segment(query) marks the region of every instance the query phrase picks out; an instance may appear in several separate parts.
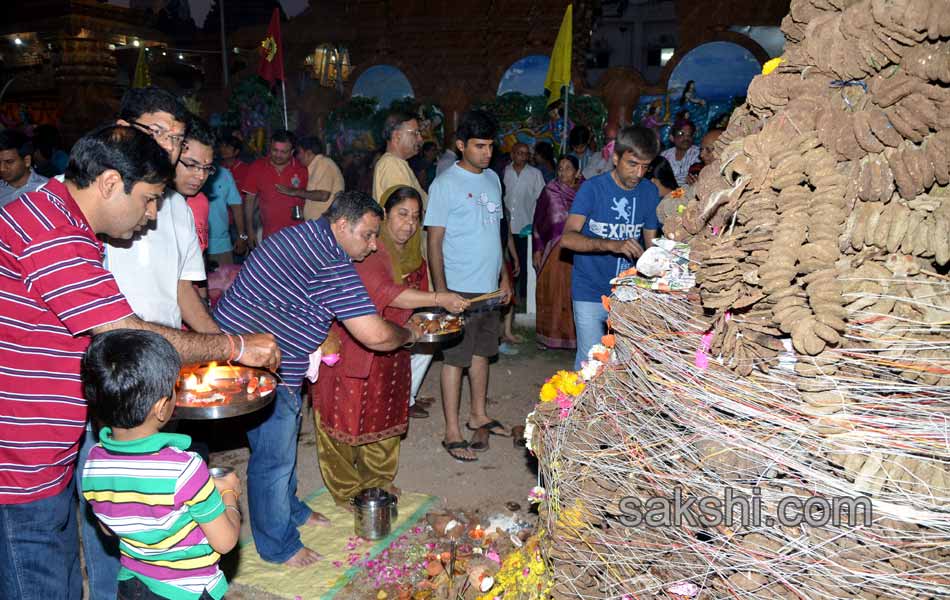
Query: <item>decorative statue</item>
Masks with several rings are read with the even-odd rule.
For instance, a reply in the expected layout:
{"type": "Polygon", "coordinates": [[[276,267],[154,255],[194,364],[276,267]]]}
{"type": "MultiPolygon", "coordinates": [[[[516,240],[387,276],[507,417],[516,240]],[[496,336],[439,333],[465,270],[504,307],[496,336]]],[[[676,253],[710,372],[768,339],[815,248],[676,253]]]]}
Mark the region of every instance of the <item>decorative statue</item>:
{"type": "Polygon", "coordinates": [[[696,85],[694,80],[689,80],[686,85],[679,100],[679,106],[682,108],[690,103],[702,106],[706,106],[706,101],[696,95],[695,89],[696,85]]]}
{"type": "Polygon", "coordinates": [[[663,107],[663,99],[657,99],[650,103],[647,110],[647,114],[643,118],[641,122],[642,126],[652,130],[657,134],[658,140],[660,137],[660,129],[669,122],[669,109],[668,105],[669,97],[667,94],[666,98],[667,102],[667,108],[665,118],[660,115],[663,107]]]}
{"type": "MultiPolygon", "coordinates": [[[[559,99],[548,108],[549,122],[539,133],[543,135],[544,131],[549,131],[554,141],[555,148],[559,150],[564,134],[565,125],[562,113],[563,102],[559,99]]],[[[568,134],[573,127],[573,122],[568,121],[567,127],[568,134]]]]}

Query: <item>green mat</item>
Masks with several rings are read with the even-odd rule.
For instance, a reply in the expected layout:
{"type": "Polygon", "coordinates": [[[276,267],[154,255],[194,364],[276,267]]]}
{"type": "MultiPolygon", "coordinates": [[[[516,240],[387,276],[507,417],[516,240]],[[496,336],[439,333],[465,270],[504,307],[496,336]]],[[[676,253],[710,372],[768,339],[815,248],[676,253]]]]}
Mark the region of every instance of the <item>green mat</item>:
{"type": "Polygon", "coordinates": [[[257,554],[252,540],[242,540],[235,566],[225,569],[231,583],[263,591],[273,595],[292,600],[299,597],[303,600],[332,598],[361,571],[359,566],[349,566],[347,559],[351,553],[369,554],[372,559],[384,551],[392,542],[421,520],[438,499],[427,494],[403,493],[399,500],[399,516],[389,536],[375,542],[368,541],[352,550],[347,550],[347,544],[354,535],[354,519],[352,514],[336,505],[323,487],[306,499],[306,503],[314,510],[327,516],[332,522],[331,527],[306,527],[300,529],[303,544],[324,555],[324,559],[307,568],[291,568],[263,561],[257,554]],[[334,567],[335,560],[340,566],[334,567]]]}

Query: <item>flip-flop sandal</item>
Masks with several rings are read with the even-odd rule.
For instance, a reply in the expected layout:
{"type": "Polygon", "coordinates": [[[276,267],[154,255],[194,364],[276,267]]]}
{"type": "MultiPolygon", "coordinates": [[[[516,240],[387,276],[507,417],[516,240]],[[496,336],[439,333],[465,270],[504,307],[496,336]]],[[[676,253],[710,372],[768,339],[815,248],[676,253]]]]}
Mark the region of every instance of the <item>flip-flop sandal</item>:
{"type": "Polygon", "coordinates": [[[498,421],[494,419],[477,428],[473,427],[468,423],[466,423],[466,428],[471,431],[476,431],[479,429],[487,429],[491,435],[495,435],[501,437],[511,437],[510,433],[504,431],[504,425],[498,421]],[[496,431],[496,429],[500,429],[502,431],[496,431]]]}
{"type": "Polygon", "coordinates": [[[408,410],[408,416],[411,418],[427,418],[431,415],[426,409],[418,404],[410,406],[408,410]]]}
{"type": "Polygon", "coordinates": [[[475,457],[469,458],[453,454],[454,450],[470,449],[470,445],[468,441],[464,440],[448,443],[444,440],[441,442],[443,447],[449,455],[456,460],[462,462],[474,462],[479,459],[475,457]]]}
{"type": "Polygon", "coordinates": [[[489,449],[490,430],[483,427],[483,428],[476,429],[469,442],[469,449],[478,452],[483,452],[489,449]]]}

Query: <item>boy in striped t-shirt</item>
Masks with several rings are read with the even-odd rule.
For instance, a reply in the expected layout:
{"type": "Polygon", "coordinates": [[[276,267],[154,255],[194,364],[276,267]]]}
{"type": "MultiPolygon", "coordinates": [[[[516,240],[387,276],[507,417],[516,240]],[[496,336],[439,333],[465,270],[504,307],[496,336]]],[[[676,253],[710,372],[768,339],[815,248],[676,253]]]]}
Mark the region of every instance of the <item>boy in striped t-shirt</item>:
{"type": "Polygon", "coordinates": [[[196,453],[186,451],[191,441],[187,435],[159,432],[171,417],[175,404],[175,385],[181,366],[178,353],[162,336],[147,331],[122,329],[96,335],[83,358],[81,371],[86,399],[95,418],[104,425],[100,432],[100,443],[91,449],[81,476],[83,493],[106,532],[119,537],[120,561],[118,600],[221,600],[228,585],[218,566],[221,554],[232,550],[238,539],[241,517],[237,504],[239,481],[233,473],[213,480],[205,463],[196,453]]]}

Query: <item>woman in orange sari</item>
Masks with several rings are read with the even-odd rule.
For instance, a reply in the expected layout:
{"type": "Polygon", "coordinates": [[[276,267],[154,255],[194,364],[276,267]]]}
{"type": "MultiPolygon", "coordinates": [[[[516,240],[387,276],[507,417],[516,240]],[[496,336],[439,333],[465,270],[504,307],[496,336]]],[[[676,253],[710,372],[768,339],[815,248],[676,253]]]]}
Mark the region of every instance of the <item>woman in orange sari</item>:
{"type": "MultiPolygon", "coordinates": [[[[319,465],[324,482],[337,504],[345,505],[363,489],[378,487],[395,493],[394,481],[398,465],[400,437],[407,430],[410,387],[410,352],[405,349],[376,354],[362,346],[338,324],[334,324],[330,335],[336,334],[341,341],[340,360],[331,367],[322,364],[316,384],[311,388],[315,411],[319,465]]],[[[377,251],[354,265],[378,311],[386,319],[402,325],[408,320],[414,308],[438,306],[455,313],[463,311],[470,304],[458,294],[427,292],[427,268],[421,254],[410,249],[406,243],[418,229],[421,221],[422,201],[417,190],[406,186],[395,186],[384,193],[386,217],[382,223],[377,251]]]]}
{"type": "Polygon", "coordinates": [[[537,314],[536,319],[537,342],[541,348],[576,349],[576,337],[572,309],[571,292],[572,254],[561,248],[560,241],[572,202],[581,182],[578,159],[568,154],[558,161],[556,178],[547,184],[539,196],[534,215],[532,232],[533,264],[538,275],[536,293],[537,314]]]}

